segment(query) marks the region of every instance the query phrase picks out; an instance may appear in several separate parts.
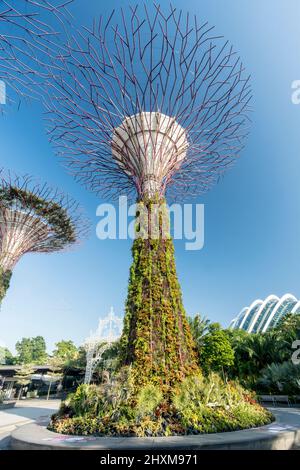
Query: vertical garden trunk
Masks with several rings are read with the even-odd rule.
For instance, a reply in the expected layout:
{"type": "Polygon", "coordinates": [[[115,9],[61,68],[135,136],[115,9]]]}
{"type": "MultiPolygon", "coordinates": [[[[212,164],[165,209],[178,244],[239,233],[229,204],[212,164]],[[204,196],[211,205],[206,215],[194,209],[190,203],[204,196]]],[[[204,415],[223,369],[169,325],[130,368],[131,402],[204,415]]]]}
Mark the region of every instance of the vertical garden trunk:
{"type": "Polygon", "coordinates": [[[1,269],[0,267],[0,305],[9,287],[11,277],[12,273],[11,271],[3,271],[2,267],[1,269]]]}
{"type": "MultiPolygon", "coordinates": [[[[170,236],[162,237],[160,218],[159,225],[160,236],[156,239],[152,238],[149,227],[147,229],[149,238],[135,238],[132,249],[133,262],[131,267],[123,333],[121,339],[121,357],[123,365],[132,365],[136,383],[141,385],[150,381],[167,387],[187,376],[198,372],[194,342],[191,334],[182,302],[182,297],[176,271],[173,242],[170,236]]],[[[147,202],[146,206],[151,214],[152,208],[152,202],[147,202]]]]}

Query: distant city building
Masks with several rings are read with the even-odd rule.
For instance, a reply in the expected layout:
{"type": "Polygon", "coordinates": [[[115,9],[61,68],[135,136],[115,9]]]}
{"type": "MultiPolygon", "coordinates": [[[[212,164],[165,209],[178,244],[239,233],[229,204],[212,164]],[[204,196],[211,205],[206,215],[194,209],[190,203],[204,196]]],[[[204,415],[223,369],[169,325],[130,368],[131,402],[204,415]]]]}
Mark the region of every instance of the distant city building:
{"type": "Polygon", "coordinates": [[[238,315],[238,316],[231,321],[229,328],[234,329],[241,329],[251,333],[265,332],[269,329],[275,327],[283,316],[289,313],[300,313],[300,300],[299,300],[291,294],[286,294],[280,298],[274,295],[268,296],[265,300],[257,299],[248,307],[244,307],[238,315]]]}

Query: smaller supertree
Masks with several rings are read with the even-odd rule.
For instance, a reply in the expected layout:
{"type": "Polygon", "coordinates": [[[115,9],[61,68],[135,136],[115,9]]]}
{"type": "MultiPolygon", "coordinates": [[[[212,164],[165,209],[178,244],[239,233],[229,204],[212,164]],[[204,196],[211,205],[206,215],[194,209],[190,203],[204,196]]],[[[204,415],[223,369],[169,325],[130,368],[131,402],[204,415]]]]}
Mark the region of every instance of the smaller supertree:
{"type": "Polygon", "coordinates": [[[88,228],[87,220],[83,216],[77,203],[57,190],[53,190],[45,184],[41,185],[29,177],[20,177],[9,175],[5,175],[1,171],[0,176],[0,303],[7,291],[14,266],[25,253],[43,252],[48,253],[62,250],[76,243],[87,234],[88,228]]]}

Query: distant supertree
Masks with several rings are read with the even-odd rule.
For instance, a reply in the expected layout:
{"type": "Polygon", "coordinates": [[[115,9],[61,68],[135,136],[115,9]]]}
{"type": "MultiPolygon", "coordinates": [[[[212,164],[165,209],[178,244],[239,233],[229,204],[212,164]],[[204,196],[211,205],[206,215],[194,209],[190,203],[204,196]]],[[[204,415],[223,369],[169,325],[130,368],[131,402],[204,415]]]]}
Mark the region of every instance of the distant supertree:
{"type": "Polygon", "coordinates": [[[74,0],[1,0],[0,5],[0,79],[6,86],[9,101],[19,98],[36,96],[39,91],[37,84],[45,73],[44,63],[54,50],[57,51],[57,39],[59,32],[64,30],[64,24],[69,16],[67,7],[74,0]]]}
{"type": "Polygon", "coordinates": [[[57,190],[53,190],[45,184],[41,185],[29,177],[19,177],[1,172],[0,177],[0,303],[8,288],[14,266],[25,253],[43,252],[48,253],[62,250],[76,243],[87,234],[88,225],[77,203],[57,190]]]}
{"type": "MultiPolygon", "coordinates": [[[[48,129],[51,140],[77,177],[95,192],[114,197],[121,193],[136,196],[151,211],[154,203],[164,201],[165,194],[182,199],[188,195],[196,195],[208,189],[240,153],[248,132],[248,114],[251,89],[241,61],[227,41],[214,34],[214,30],[206,23],[199,25],[196,18],[170,7],[165,13],[158,4],[152,7],[144,6],[140,14],[137,6],[94,22],[92,28],[71,31],[65,51],[52,62],[47,88],[48,129]]],[[[182,304],[180,287],[177,279],[172,240],[168,238],[156,240],[148,233],[147,239],[137,238],[133,246],[133,259],[122,341],[122,360],[124,364],[133,364],[138,383],[153,377],[166,386],[197,370],[193,343],[182,304]]]]}

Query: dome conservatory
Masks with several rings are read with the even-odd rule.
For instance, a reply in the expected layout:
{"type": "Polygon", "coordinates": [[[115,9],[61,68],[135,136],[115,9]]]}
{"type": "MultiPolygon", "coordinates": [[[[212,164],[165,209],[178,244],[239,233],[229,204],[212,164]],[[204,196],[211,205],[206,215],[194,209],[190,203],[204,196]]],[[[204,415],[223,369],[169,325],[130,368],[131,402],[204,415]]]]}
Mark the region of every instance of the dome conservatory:
{"type": "Polygon", "coordinates": [[[238,316],[231,321],[229,328],[234,329],[241,329],[251,333],[267,332],[265,331],[276,326],[281,318],[288,313],[300,313],[300,300],[299,300],[291,294],[286,294],[280,298],[275,295],[268,296],[265,300],[257,299],[248,307],[244,307],[238,315],[238,316]]]}

